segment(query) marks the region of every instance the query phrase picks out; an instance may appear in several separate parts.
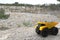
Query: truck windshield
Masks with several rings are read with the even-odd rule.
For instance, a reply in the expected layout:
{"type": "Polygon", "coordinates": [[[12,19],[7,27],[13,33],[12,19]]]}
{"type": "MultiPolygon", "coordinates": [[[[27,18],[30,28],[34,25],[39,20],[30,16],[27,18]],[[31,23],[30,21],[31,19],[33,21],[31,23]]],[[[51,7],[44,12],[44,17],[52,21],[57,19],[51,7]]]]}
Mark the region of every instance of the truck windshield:
{"type": "Polygon", "coordinates": [[[45,24],[38,24],[38,26],[45,26],[45,24]]]}
{"type": "Polygon", "coordinates": [[[41,26],[45,26],[45,24],[41,24],[41,26]]]}

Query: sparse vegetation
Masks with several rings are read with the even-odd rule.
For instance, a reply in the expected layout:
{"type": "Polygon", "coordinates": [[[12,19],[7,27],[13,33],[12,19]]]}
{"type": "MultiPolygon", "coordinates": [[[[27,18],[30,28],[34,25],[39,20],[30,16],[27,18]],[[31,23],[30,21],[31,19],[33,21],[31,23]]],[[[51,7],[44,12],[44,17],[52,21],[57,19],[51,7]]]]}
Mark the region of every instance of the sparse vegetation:
{"type": "MultiPolygon", "coordinates": [[[[25,6],[32,7],[36,7],[39,8],[37,7],[48,9],[53,11],[54,10],[60,10],[60,4],[52,4],[48,5],[44,4],[42,5],[38,5],[26,4],[20,4],[17,2],[16,2],[12,4],[1,4],[0,2],[0,5],[11,6],[23,6],[27,7],[25,6]]],[[[59,1],[60,0],[58,0],[58,1],[59,1]]]]}
{"type": "Polygon", "coordinates": [[[59,1],[60,1],[60,0],[56,0],[59,1]]]}
{"type": "Polygon", "coordinates": [[[16,25],[19,27],[21,27],[21,25],[19,24],[16,25]]]}
{"type": "Polygon", "coordinates": [[[31,26],[31,23],[29,22],[23,22],[23,25],[26,26],[31,26]]]}
{"type": "Polygon", "coordinates": [[[10,28],[7,27],[0,27],[0,30],[6,30],[10,28]]]}
{"type": "Polygon", "coordinates": [[[5,13],[5,10],[1,8],[0,11],[0,19],[6,19],[10,16],[8,15],[3,14],[5,13]]]}
{"type": "Polygon", "coordinates": [[[12,4],[1,4],[0,2],[0,5],[11,6],[30,6],[28,7],[33,6],[35,5],[30,4],[20,4],[17,2],[16,2],[12,4]]]}

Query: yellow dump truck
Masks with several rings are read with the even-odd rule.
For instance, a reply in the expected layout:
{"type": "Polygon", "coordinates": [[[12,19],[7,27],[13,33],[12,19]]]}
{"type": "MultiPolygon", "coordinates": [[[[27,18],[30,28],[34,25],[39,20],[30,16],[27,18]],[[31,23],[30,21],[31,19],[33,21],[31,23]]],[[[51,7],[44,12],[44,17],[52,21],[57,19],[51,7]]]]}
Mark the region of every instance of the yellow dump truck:
{"type": "Polygon", "coordinates": [[[50,34],[53,35],[57,35],[58,31],[58,29],[59,28],[55,27],[58,23],[59,22],[38,22],[36,26],[35,25],[36,31],[36,33],[44,37],[47,37],[49,33],[50,34]]]}

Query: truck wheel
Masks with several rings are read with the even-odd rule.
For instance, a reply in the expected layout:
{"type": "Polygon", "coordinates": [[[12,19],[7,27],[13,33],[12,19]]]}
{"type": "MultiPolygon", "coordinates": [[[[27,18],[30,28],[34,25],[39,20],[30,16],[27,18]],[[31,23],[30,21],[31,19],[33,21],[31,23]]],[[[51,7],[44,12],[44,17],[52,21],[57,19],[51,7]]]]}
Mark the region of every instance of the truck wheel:
{"type": "Polygon", "coordinates": [[[36,32],[38,34],[40,34],[40,31],[38,26],[37,25],[36,32]]]}
{"type": "Polygon", "coordinates": [[[41,33],[42,37],[47,37],[48,35],[48,28],[46,28],[43,30],[42,31],[41,33]]]}
{"type": "Polygon", "coordinates": [[[54,27],[51,29],[52,35],[57,35],[58,31],[58,28],[54,27]]]}

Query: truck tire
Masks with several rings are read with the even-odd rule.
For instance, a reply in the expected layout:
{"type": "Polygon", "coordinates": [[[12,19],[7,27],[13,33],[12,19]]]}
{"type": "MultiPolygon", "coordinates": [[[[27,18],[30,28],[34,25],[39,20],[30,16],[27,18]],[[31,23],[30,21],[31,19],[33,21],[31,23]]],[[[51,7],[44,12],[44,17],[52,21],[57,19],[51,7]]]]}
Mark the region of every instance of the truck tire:
{"type": "Polygon", "coordinates": [[[52,35],[57,35],[58,33],[58,28],[54,27],[51,29],[52,34],[51,32],[52,35]]]}
{"type": "Polygon", "coordinates": [[[40,31],[38,26],[36,29],[36,33],[39,34],[40,34],[40,31]]]}
{"type": "Polygon", "coordinates": [[[42,30],[41,35],[43,37],[47,37],[48,35],[48,28],[44,28],[46,29],[42,30]]]}

